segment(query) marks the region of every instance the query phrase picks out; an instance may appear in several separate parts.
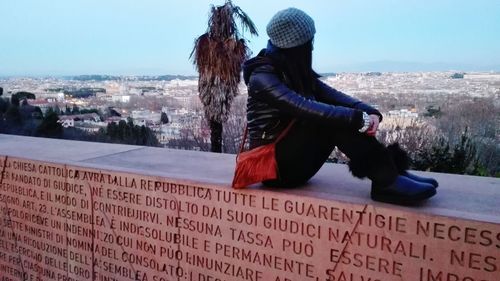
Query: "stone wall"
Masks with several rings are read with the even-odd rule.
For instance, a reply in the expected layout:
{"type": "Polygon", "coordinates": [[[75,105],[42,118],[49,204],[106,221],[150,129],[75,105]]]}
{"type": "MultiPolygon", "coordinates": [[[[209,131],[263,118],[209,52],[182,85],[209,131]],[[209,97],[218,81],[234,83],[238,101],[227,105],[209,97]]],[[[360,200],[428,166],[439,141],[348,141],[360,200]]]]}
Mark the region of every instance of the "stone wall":
{"type": "MultiPolygon", "coordinates": [[[[160,281],[271,280],[390,281],[394,280],[419,281],[500,281],[500,223],[493,212],[493,220],[464,218],[442,212],[438,214],[417,209],[396,207],[386,204],[360,203],[355,200],[334,200],[320,192],[311,197],[311,189],[307,193],[266,190],[258,188],[233,191],[227,185],[177,179],[116,169],[90,167],[46,161],[31,160],[27,157],[2,156],[0,164],[2,179],[0,187],[0,280],[151,280],[160,281]]],[[[500,198],[500,190],[488,196],[500,198]]],[[[494,185],[500,187],[499,180],[491,179],[494,185]]]]}

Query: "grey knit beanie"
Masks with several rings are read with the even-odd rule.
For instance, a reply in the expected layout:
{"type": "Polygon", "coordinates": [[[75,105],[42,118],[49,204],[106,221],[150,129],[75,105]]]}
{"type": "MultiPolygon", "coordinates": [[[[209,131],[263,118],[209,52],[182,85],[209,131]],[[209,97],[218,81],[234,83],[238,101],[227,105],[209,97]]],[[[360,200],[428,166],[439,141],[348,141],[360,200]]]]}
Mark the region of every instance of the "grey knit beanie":
{"type": "Polygon", "coordinates": [[[303,11],[295,8],[287,8],[289,9],[282,10],[275,14],[268,24],[266,30],[272,44],[279,48],[291,48],[302,45],[312,39],[316,31],[313,19],[303,11]]]}

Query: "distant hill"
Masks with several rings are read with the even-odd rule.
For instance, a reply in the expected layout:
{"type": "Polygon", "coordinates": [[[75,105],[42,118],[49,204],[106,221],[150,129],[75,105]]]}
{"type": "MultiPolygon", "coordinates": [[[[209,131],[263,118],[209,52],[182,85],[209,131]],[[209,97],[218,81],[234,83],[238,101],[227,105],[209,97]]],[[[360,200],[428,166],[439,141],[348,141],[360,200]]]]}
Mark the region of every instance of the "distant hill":
{"type": "Polygon", "coordinates": [[[124,76],[102,75],[81,75],[77,76],[69,76],[63,77],[68,80],[85,81],[169,81],[177,79],[184,80],[190,80],[198,78],[195,76],[173,75],[144,76],[124,76]]]}
{"type": "Polygon", "coordinates": [[[336,67],[337,72],[416,72],[439,71],[500,71],[500,65],[479,65],[460,63],[448,63],[444,62],[428,63],[397,61],[390,61],[377,61],[347,65],[339,65],[336,67]]]}
{"type": "Polygon", "coordinates": [[[317,73],[322,77],[328,77],[337,76],[337,73],[331,72],[324,72],[322,73],[317,73]]]}

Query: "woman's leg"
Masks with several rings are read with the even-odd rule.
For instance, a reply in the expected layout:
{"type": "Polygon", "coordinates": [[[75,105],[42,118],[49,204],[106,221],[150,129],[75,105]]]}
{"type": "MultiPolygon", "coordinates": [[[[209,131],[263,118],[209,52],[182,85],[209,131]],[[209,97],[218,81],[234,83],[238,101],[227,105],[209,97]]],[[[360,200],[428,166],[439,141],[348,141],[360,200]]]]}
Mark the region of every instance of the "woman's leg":
{"type": "Polygon", "coordinates": [[[373,137],[356,132],[348,131],[344,131],[334,135],[335,142],[341,151],[347,155],[350,159],[349,167],[354,176],[361,178],[367,177],[372,180],[371,196],[373,200],[396,204],[409,205],[416,203],[431,197],[436,194],[435,188],[432,184],[417,181],[409,177],[400,174],[397,161],[391,151],[373,137]]]}
{"type": "Polygon", "coordinates": [[[397,170],[385,147],[374,138],[351,130],[337,129],[330,128],[321,124],[303,121],[298,121],[290,131],[286,137],[277,144],[276,149],[276,156],[279,169],[280,181],[265,182],[269,185],[292,186],[303,184],[313,176],[320,169],[336,146],[350,159],[349,167],[354,176],[361,178],[367,177],[381,185],[388,185],[393,182],[397,175],[397,170]]]}
{"type": "Polygon", "coordinates": [[[334,141],[340,150],[348,157],[350,161],[348,165],[353,175],[359,178],[368,178],[372,181],[374,186],[387,186],[394,182],[394,181],[398,175],[398,171],[394,161],[387,148],[374,137],[351,130],[338,130],[333,136],[334,141]]]}
{"type": "Polygon", "coordinates": [[[283,140],[276,145],[276,158],[278,163],[280,179],[266,182],[265,185],[287,187],[297,186],[304,183],[316,174],[336,146],[350,158],[349,167],[354,176],[361,178],[367,177],[372,180],[372,199],[380,201],[401,204],[408,204],[428,198],[435,194],[435,190],[431,184],[420,183],[399,175],[397,167],[391,154],[385,146],[377,141],[375,137],[371,137],[352,130],[329,128],[323,125],[302,121],[298,121],[283,140]]]}
{"type": "Polygon", "coordinates": [[[276,158],[278,165],[280,179],[266,182],[264,184],[269,186],[292,187],[300,185],[306,182],[319,171],[335,147],[334,143],[324,127],[318,124],[305,121],[298,120],[293,126],[288,133],[276,146],[276,158]]]}

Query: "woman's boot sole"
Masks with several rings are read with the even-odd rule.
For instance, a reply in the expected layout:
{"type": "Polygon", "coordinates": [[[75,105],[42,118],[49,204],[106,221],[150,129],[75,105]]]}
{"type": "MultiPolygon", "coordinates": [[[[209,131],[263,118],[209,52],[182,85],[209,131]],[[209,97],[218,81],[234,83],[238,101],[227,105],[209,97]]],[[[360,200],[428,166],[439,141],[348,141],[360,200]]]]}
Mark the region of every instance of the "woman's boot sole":
{"type": "Polygon", "coordinates": [[[371,198],[375,201],[400,205],[414,205],[420,203],[424,200],[428,199],[436,194],[436,189],[432,189],[430,190],[413,196],[403,197],[399,195],[389,194],[385,194],[378,192],[371,192],[371,198]]]}

